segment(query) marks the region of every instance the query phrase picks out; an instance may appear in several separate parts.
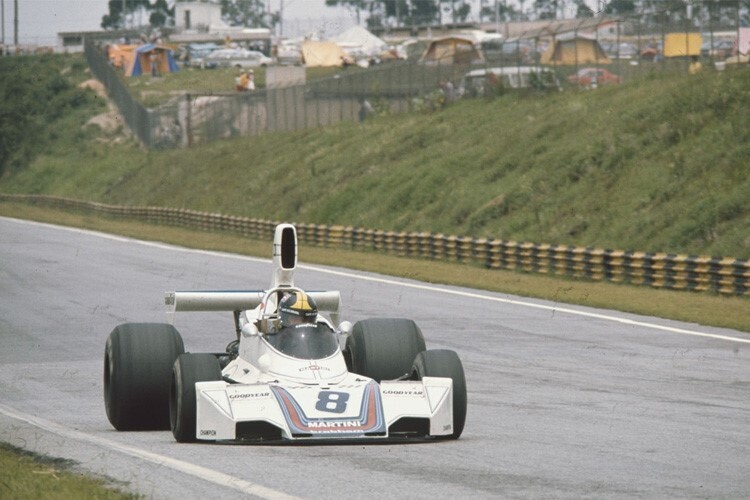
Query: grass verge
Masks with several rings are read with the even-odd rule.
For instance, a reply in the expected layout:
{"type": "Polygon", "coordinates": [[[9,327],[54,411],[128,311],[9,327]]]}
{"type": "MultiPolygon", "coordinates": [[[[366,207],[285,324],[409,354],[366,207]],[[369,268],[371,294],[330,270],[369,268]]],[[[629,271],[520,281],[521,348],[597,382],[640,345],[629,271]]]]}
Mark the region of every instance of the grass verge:
{"type": "MultiPolygon", "coordinates": [[[[518,272],[485,269],[481,267],[398,257],[371,253],[311,247],[302,247],[300,251],[300,260],[308,263],[339,266],[351,269],[374,272],[439,284],[454,285],[549,300],[556,302],[616,310],[750,332],[750,299],[701,293],[653,289],[645,287],[601,282],[594,282],[518,272]]],[[[0,203],[0,215],[101,231],[147,240],[165,242],[186,247],[229,252],[266,258],[270,256],[270,242],[253,240],[233,235],[188,230],[169,226],[152,225],[49,209],[16,203],[0,203]]]]}
{"type": "Polygon", "coordinates": [[[109,486],[104,479],[91,478],[73,471],[74,462],[64,459],[45,457],[28,452],[4,443],[0,443],[0,498],[17,499],[133,499],[141,498],[137,495],[124,493],[109,486]]]}

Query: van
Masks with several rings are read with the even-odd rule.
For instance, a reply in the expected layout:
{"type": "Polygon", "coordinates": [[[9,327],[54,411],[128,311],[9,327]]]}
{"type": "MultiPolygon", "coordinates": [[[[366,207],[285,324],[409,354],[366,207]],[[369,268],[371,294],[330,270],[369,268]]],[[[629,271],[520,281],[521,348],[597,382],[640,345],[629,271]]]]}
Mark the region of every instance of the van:
{"type": "Polygon", "coordinates": [[[468,97],[477,97],[491,94],[501,89],[520,89],[527,88],[539,90],[549,89],[558,90],[562,89],[560,83],[554,71],[538,66],[508,66],[500,67],[476,69],[469,72],[463,77],[459,88],[460,95],[468,97]]]}

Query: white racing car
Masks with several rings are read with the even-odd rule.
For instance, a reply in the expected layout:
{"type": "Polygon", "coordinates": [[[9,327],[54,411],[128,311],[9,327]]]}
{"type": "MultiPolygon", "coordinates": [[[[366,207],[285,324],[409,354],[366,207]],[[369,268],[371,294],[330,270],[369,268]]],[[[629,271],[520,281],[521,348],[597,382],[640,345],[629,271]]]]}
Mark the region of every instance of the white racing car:
{"type": "Polygon", "coordinates": [[[264,291],[167,292],[165,302],[172,311],[232,311],[237,335],[223,354],[185,354],[183,340],[173,325],[157,323],[127,323],[117,326],[107,338],[104,361],[104,399],[108,419],[117,430],[171,429],[176,441],[266,442],[340,440],[456,439],[461,435],[466,417],[467,393],[463,367],[454,350],[426,350],[422,332],[412,320],[381,318],[339,323],[340,292],[303,290],[294,286],[293,277],[297,261],[297,238],[294,226],[281,223],[274,232],[272,287],[264,291]]]}

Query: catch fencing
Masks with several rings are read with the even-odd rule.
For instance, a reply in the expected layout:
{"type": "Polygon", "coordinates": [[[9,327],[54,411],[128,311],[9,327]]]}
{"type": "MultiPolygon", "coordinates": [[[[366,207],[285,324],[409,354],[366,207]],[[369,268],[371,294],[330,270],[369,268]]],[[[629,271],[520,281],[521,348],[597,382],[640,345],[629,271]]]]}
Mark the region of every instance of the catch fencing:
{"type": "MultiPolygon", "coordinates": [[[[670,33],[702,34],[706,47],[701,49],[701,58],[706,67],[723,63],[727,57],[737,53],[737,45],[732,49],[718,43],[731,38],[738,42],[742,24],[747,22],[748,11],[739,0],[709,1],[694,0],[688,3],[667,4],[672,8],[605,17],[586,18],[564,22],[552,21],[512,35],[501,42],[482,46],[485,62],[478,65],[455,60],[439,60],[429,64],[417,63],[413,57],[407,61],[393,61],[363,69],[356,67],[340,71],[334,77],[285,88],[269,88],[233,94],[185,95],[179,102],[152,109],[146,108],[133,97],[103,53],[92,40],[86,40],[85,53],[94,75],[103,82],[131,130],[147,148],[187,147],[216,140],[237,137],[252,137],[271,132],[290,131],[333,125],[342,121],[362,121],[372,114],[398,113],[410,110],[435,110],[457,98],[478,94],[461,92],[465,76],[473,69],[506,67],[520,67],[539,64],[544,49],[556,40],[593,32],[597,42],[606,48],[606,59],[599,60],[597,51],[593,61],[586,59],[575,43],[573,63],[550,65],[563,87],[579,84],[567,81],[583,66],[604,67],[625,81],[655,72],[675,71],[687,74],[689,57],[663,57],[666,36],[670,33]]],[[[529,88],[523,92],[534,93],[539,88],[529,88]]]]}
{"type": "MultiPolygon", "coordinates": [[[[597,281],[608,281],[675,290],[686,290],[743,296],[750,295],[750,261],[728,258],[610,250],[588,247],[542,244],[421,232],[401,232],[367,229],[337,225],[295,224],[300,242],[326,248],[363,251],[430,260],[480,265],[490,269],[502,269],[571,277],[597,281]]],[[[156,207],[129,207],[82,201],[52,196],[0,194],[0,201],[26,203],[153,224],[176,226],[194,230],[223,232],[272,242],[274,230],[279,222],[181,209],[156,207]]]]}

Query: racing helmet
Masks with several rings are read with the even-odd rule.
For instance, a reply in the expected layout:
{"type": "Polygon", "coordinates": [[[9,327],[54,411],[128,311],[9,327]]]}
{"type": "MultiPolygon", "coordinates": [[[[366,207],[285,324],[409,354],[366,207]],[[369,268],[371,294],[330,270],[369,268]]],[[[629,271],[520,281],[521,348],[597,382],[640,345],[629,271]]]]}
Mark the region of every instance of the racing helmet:
{"type": "Polygon", "coordinates": [[[279,306],[280,319],[283,326],[287,326],[308,323],[315,323],[318,315],[318,309],[314,299],[304,292],[300,291],[294,291],[284,296],[281,300],[279,306]]]}

